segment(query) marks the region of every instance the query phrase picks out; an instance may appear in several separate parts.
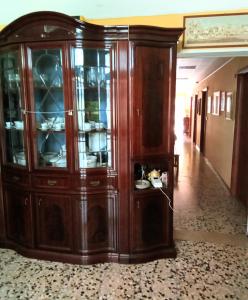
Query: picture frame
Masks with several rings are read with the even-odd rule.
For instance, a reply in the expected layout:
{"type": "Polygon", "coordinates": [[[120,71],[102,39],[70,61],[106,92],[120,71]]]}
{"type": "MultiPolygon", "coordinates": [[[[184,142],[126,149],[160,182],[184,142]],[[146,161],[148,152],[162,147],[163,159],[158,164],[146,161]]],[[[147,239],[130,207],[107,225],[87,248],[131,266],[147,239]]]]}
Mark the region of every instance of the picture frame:
{"type": "Polygon", "coordinates": [[[219,116],[220,112],[220,95],[221,95],[220,91],[217,91],[213,93],[213,97],[212,110],[212,114],[218,116],[219,116]]]}
{"type": "Polygon", "coordinates": [[[233,110],[233,96],[232,92],[228,92],[226,93],[225,114],[225,118],[228,120],[232,120],[233,110]]]}
{"type": "Polygon", "coordinates": [[[227,47],[246,47],[248,44],[248,31],[243,29],[248,27],[248,13],[232,13],[230,14],[222,14],[204,15],[184,16],[184,25],[185,29],[183,37],[183,48],[192,48],[227,47]]]}
{"type": "Polygon", "coordinates": [[[211,114],[212,110],[212,97],[210,96],[208,96],[207,107],[207,113],[210,114],[211,114]]]}
{"type": "Polygon", "coordinates": [[[223,91],[221,93],[221,98],[220,111],[223,112],[225,111],[226,93],[227,92],[223,91]]]}

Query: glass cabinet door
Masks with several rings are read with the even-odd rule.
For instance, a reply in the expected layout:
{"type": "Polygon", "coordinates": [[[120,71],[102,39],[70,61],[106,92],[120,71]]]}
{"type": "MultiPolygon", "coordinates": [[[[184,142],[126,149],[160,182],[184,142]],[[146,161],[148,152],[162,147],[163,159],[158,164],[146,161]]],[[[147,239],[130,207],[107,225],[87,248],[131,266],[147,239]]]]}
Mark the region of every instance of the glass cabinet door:
{"type": "Polygon", "coordinates": [[[73,64],[75,75],[75,88],[78,130],[78,138],[77,142],[78,146],[79,166],[81,168],[110,167],[112,165],[111,152],[111,110],[110,87],[110,50],[106,49],[88,49],[73,48],[72,52],[73,64]]]}
{"type": "Polygon", "coordinates": [[[37,133],[36,136],[36,141],[37,161],[38,167],[52,167],[63,168],[67,167],[66,135],[65,132],[65,110],[64,97],[62,63],[62,49],[58,48],[54,49],[49,48],[49,49],[31,49],[32,57],[33,92],[34,98],[34,111],[30,113],[34,113],[35,123],[37,133]]]}
{"type": "Polygon", "coordinates": [[[26,166],[27,162],[26,157],[24,141],[24,123],[22,111],[22,93],[21,88],[20,73],[21,67],[19,57],[19,51],[15,50],[0,54],[0,71],[1,93],[3,113],[3,127],[5,132],[4,136],[5,136],[4,154],[5,160],[4,158],[5,163],[10,163],[22,166],[26,166]]]}

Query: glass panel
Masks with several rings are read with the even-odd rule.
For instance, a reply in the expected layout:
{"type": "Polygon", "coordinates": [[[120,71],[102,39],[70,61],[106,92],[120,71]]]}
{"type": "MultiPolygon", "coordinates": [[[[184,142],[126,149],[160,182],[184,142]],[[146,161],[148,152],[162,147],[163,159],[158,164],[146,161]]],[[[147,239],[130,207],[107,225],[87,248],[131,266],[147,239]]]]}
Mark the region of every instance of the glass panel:
{"type": "Polygon", "coordinates": [[[110,51],[105,49],[84,49],[74,48],[72,57],[74,58],[75,78],[76,78],[75,83],[77,110],[78,132],[79,167],[82,168],[105,167],[112,165],[111,152],[111,121],[110,92],[110,51]]]}
{"type": "Polygon", "coordinates": [[[24,142],[24,123],[23,119],[22,108],[20,72],[21,66],[20,68],[19,60],[18,51],[12,51],[0,54],[0,65],[1,87],[3,106],[5,138],[5,155],[7,163],[12,163],[17,164],[22,166],[26,166],[26,156],[24,142]]]}
{"type": "Polygon", "coordinates": [[[37,148],[38,166],[43,167],[66,167],[67,165],[65,123],[63,83],[62,64],[62,49],[41,49],[32,51],[33,76],[34,86],[34,106],[35,120],[37,132],[37,148]]]}

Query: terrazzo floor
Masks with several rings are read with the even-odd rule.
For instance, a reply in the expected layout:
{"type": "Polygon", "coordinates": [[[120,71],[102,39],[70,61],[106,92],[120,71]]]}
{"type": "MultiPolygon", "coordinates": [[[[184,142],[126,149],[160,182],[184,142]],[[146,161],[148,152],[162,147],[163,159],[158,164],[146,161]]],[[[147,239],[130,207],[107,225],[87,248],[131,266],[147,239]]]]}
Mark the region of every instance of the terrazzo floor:
{"type": "Polygon", "coordinates": [[[230,196],[224,185],[209,167],[199,153],[192,148],[189,143],[185,143],[184,155],[180,155],[180,169],[178,181],[175,191],[175,201],[174,224],[178,255],[176,259],[163,259],[144,264],[133,265],[107,264],[100,264],[89,266],[72,265],[24,258],[12,250],[0,249],[0,300],[11,299],[32,299],[36,300],[55,299],[90,299],[94,300],[151,299],[235,299],[248,300],[248,240],[245,234],[246,213],[244,207],[230,196]]]}

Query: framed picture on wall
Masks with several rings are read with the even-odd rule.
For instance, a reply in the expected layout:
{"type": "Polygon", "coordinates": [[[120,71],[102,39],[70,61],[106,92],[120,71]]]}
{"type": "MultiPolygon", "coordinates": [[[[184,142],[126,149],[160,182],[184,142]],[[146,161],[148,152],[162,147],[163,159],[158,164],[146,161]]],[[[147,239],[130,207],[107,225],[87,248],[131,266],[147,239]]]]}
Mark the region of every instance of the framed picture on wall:
{"type": "Polygon", "coordinates": [[[207,109],[207,113],[210,114],[211,114],[212,110],[212,97],[210,96],[208,96],[207,109]]]}
{"type": "Polygon", "coordinates": [[[246,29],[248,25],[248,13],[233,13],[231,14],[200,15],[184,16],[184,25],[185,29],[183,37],[183,48],[197,48],[220,47],[239,47],[248,45],[248,32],[246,29]]]}
{"type": "Polygon", "coordinates": [[[220,91],[216,91],[215,93],[214,91],[213,98],[213,105],[212,114],[218,116],[220,113],[220,93],[221,95],[220,91]]]}
{"type": "Polygon", "coordinates": [[[226,97],[226,93],[227,92],[223,91],[221,93],[221,103],[220,108],[221,112],[224,112],[225,110],[225,105],[226,97]]]}
{"type": "Polygon", "coordinates": [[[233,97],[232,92],[227,92],[226,94],[226,98],[225,113],[225,117],[227,120],[231,120],[232,119],[233,109],[233,97]]]}

